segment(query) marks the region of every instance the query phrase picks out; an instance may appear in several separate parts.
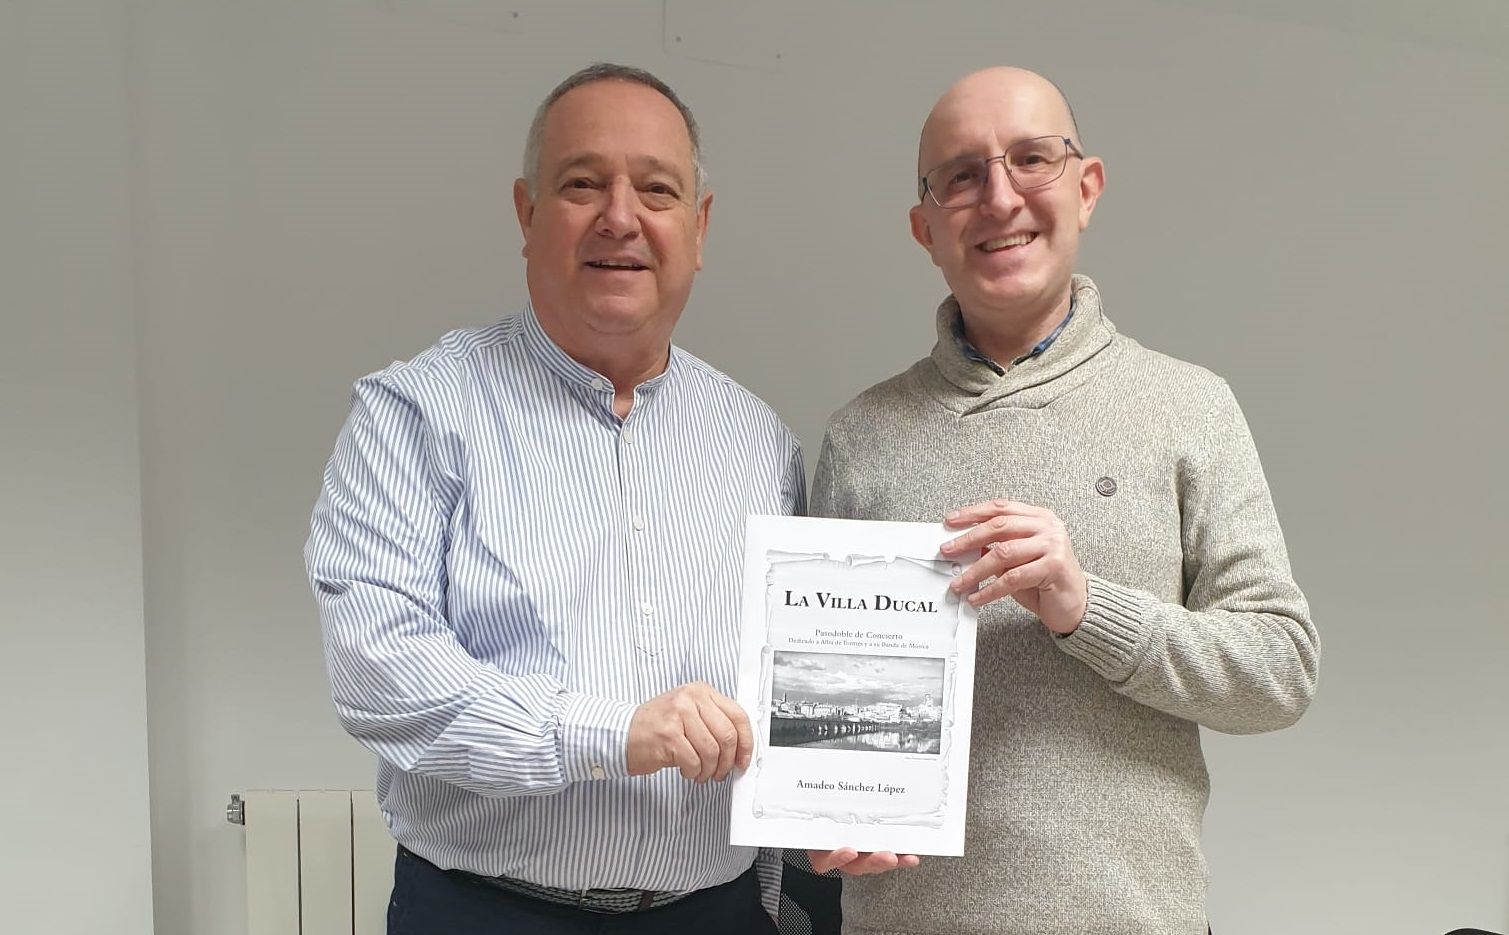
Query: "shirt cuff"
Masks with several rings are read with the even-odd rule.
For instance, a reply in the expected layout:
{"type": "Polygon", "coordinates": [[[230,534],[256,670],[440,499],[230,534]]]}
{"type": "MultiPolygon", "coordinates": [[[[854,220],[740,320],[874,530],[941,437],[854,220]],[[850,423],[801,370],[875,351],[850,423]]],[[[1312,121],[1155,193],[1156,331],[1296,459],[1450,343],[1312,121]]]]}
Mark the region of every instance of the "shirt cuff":
{"type": "Polygon", "coordinates": [[[1085,617],[1074,631],[1056,642],[1063,651],[1085,663],[1104,678],[1114,682],[1122,682],[1129,678],[1139,662],[1148,637],[1146,608],[1150,597],[1142,592],[1118,585],[1093,575],[1087,575],[1088,595],[1085,617]]]}
{"type": "Polygon", "coordinates": [[[560,718],[560,759],[563,777],[567,783],[618,778],[628,775],[626,758],[629,727],[636,705],[611,698],[567,692],[560,718]]]}

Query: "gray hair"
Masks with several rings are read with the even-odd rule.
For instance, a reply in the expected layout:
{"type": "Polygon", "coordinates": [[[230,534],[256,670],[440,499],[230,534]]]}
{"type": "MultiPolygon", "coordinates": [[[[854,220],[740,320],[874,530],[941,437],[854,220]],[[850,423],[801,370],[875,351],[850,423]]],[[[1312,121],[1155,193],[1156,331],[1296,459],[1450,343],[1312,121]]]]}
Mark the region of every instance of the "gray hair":
{"type": "Polygon", "coordinates": [[[529,129],[523,159],[523,175],[531,198],[536,194],[545,123],[549,110],[562,96],[574,89],[594,82],[610,80],[622,81],[642,85],[660,93],[676,107],[684,121],[690,141],[692,162],[695,174],[696,197],[699,201],[708,182],[702,161],[698,126],[690,110],[669,86],[649,72],[638,68],[612,63],[594,63],[570,75],[553,89],[537,108],[529,129]]]}

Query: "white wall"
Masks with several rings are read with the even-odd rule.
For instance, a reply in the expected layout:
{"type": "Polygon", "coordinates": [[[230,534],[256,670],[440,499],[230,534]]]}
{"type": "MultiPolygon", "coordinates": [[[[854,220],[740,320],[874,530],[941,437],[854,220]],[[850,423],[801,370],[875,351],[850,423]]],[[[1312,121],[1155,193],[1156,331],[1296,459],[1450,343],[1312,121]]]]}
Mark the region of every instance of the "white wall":
{"type": "MultiPolygon", "coordinates": [[[[513,312],[524,292],[509,191],[533,104],[564,74],[595,58],[642,64],[671,81],[699,113],[716,189],[710,248],[679,338],[772,401],[815,453],[829,411],[927,351],[941,280],[906,233],[917,129],[931,101],[960,72],[1005,60],[1045,70],[1071,93],[1089,148],[1108,160],[1109,184],[1082,256],[1119,327],[1146,343],[1228,376],[1251,421],[1325,645],[1320,699],[1298,728],[1265,737],[1208,738],[1215,790],[1207,826],[1214,925],[1225,935],[1358,931],[1410,935],[1473,925],[1509,931],[1509,750],[1506,616],[1490,594],[1506,556],[1502,354],[1509,337],[1495,276],[1509,250],[1503,87],[1509,87],[1509,5],[1489,0],[1404,4],[1129,0],[1123,3],[631,2],[566,4],[485,0],[138,0],[90,25],[73,20],[4,40],[4,73],[67,51],[76,83],[124,107],[110,74],[129,72],[136,162],[128,185],[122,121],[108,109],[47,119],[8,185],[34,199],[32,178],[62,179],[75,227],[19,252],[23,301],[6,303],[6,352],[30,378],[4,396],[38,401],[20,418],[112,427],[87,451],[87,491],[118,490],[104,508],[73,501],[49,512],[25,481],[64,483],[57,464],[5,476],[26,536],[58,535],[134,506],[130,391],[130,359],[96,352],[62,394],[30,389],[55,372],[39,355],[12,351],[11,333],[84,350],[130,343],[126,195],[135,198],[134,270],[141,300],[140,430],[155,911],[160,935],[234,935],[242,930],[240,832],[219,817],[228,793],[254,787],[367,786],[371,763],[333,722],[299,552],[319,477],[356,376],[425,347],[442,331],[513,312]],[[78,292],[100,319],[11,322],[12,312],[78,292]],[[86,252],[96,275],[45,280],[46,259],[86,252]],[[76,132],[93,138],[86,161],[59,160],[76,132]]],[[[133,517],[89,547],[129,565],[133,517]]],[[[127,607],[137,582],[124,575],[119,595],[74,588],[67,599],[127,607]]],[[[62,89],[25,90],[21,100],[52,105],[62,89]]],[[[58,567],[37,549],[24,577],[58,567]]],[[[5,644],[46,647],[43,637],[11,634],[5,644]]]]}
{"type": "Polygon", "coordinates": [[[135,296],[132,269],[124,10],[119,2],[0,2],[0,479],[0,784],[0,842],[0,929],[20,933],[148,935],[152,930],[136,372],[135,296]]]}

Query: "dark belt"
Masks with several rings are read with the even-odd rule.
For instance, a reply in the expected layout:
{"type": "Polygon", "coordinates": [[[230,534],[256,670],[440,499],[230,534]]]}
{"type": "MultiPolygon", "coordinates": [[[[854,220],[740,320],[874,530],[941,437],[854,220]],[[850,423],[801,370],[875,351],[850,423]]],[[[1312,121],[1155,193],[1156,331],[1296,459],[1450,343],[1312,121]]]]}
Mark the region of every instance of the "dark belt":
{"type": "Polygon", "coordinates": [[[639,912],[661,907],[678,901],[692,894],[672,892],[631,889],[597,888],[574,890],[556,888],[507,877],[490,877],[467,873],[468,877],[480,883],[519,895],[590,912],[611,914],[639,912]]]}

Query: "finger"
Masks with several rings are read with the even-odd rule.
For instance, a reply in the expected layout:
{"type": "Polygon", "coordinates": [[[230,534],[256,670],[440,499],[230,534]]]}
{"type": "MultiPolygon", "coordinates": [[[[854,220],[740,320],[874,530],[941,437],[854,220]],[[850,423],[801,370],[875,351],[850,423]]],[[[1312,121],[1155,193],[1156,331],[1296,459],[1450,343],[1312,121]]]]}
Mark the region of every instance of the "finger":
{"type": "Polygon", "coordinates": [[[1052,574],[1053,564],[1045,557],[1012,568],[1003,570],[993,582],[967,596],[969,603],[976,607],[1010,595],[1018,591],[1041,588],[1052,574]]]}
{"type": "Polygon", "coordinates": [[[1008,498],[1001,497],[975,503],[949,511],[944,518],[944,523],[949,526],[960,527],[976,524],[1010,509],[1013,502],[1008,498]]]}
{"type": "Polygon", "coordinates": [[[1045,528],[1047,521],[1044,517],[1018,515],[1003,515],[988,519],[942,545],[939,549],[944,555],[963,556],[988,547],[993,542],[1028,537],[1038,533],[1045,528]]]}
{"type": "Polygon", "coordinates": [[[997,577],[1013,568],[1033,562],[1047,554],[1050,544],[1045,537],[1035,536],[1024,539],[1017,539],[992,543],[986,550],[984,555],[964,569],[949,585],[954,593],[967,595],[973,593],[990,578],[997,577]]]}
{"type": "Polygon", "coordinates": [[[859,854],[855,849],[846,847],[834,850],[807,850],[810,865],[815,873],[821,874],[846,865],[853,861],[859,854]]]}
{"type": "Polygon", "coordinates": [[[704,723],[701,715],[700,706],[682,716],[682,730],[687,740],[694,749],[698,759],[698,764],[692,777],[697,782],[705,782],[716,771],[719,754],[719,743],[704,723]]]}
{"type": "Polygon", "coordinates": [[[1023,502],[1001,497],[977,503],[951,511],[944,518],[945,525],[958,528],[980,523],[998,515],[1033,515],[1043,508],[1023,502]]]}
{"type": "Polygon", "coordinates": [[[707,698],[698,706],[704,725],[716,742],[718,748],[715,766],[710,778],[721,781],[732,767],[737,749],[738,733],[729,717],[712,698],[707,698]]]}
{"type": "Polygon", "coordinates": [[[667,761],[663,767],[673,767],[679,770],[683,778],[694,779],[700,766],[700,758],[696,750],[684,736],[677,736],[667,741],[666,749],[667,761]]]}
{"type": "Polygon", "coordinates": [[[969,565],[951,581],[949,587],[955,594],[967,595],[975,591],[982,583],[998,574],[1005,569],[1003,556],[993,549],[988,549],[982,557],[969,565]]]}
{"type": "Polygon", "coordinates": [[[752,758],[755,746],[754,733],[747,714],[743,707],[733,700],[721,694],[713,694],[712,700],[729,720],[736,732],[736,743],[733,763],[740,769],[747,769],[752,758]]]}
{"type": "Polygon", "coordinates": [[[886,851],[880,852],[860,853],[856,859],[842,868],[845,873],[856,876],[888,872],[895,869],[899,866],[899,860],[894,853],[886,851]]]}
{"type": "Polygon", "coordinates": [[[1047,554],[1048,546],[1047,540],[1042,536],[992,543],[983,557],[972,563],[949,584],[955,594],[970,594],[977,590],[981,584],[991,577],[996,577],[1013,568],[1033,562],[1047,554]]]}

